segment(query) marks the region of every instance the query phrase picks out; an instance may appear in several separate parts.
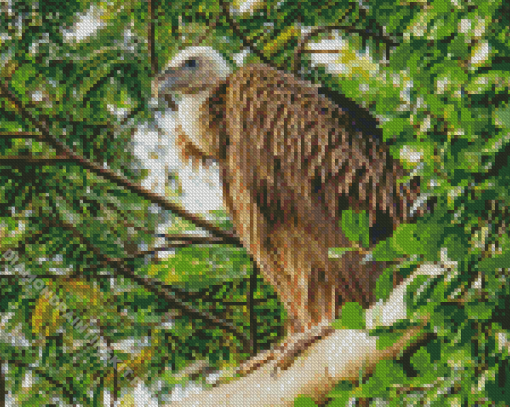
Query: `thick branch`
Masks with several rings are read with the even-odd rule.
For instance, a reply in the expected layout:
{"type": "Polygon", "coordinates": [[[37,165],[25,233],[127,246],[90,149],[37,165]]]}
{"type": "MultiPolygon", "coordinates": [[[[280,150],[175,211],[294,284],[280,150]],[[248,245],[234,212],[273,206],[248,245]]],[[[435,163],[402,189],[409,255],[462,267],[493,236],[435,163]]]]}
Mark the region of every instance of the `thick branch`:
{"type": "MultiPolygon", "coordinates": [[[[366,377],[371,373],[378,362],[384,359],[394,359],[405,349],[421,341],[426,334],[424,327],[427,321],[423,321],[421,325],[409,328],[395,344],[383,350],[377,350],[377,337],[370,336],[367,330],[338,330],[325,338],[315,343],[287,370],[274,375],[274,362],[269,363],[246,377],[198,394],[191,395],[181,401],[171,403],[172,407],[199,406],[254,406],[259,407],[268,406],[293,406],[295,398],[301,395],[310,396],[320,402],[337,382],[344,380],[357,383],[360,377],[366,377]]],[[[394,291],[386,303],[373,306],[367,313],[367,328],[374,328],[376,318],[379,325],[390,326],[399,319],[406,318],[406,307],[404,296],[407,287],[417,275],[438,275],[445,272],[446,266],[424,265],[398,287],[394,291]]]]}
{"type": "Polygon", "coordinates": [[[172,402],[172,407],[197,406],[227,406],[260,407],[293,406],[295,398],[301,395],[309,396],[320,400],[333,388],[335,384],[342,380],[355,382],[359,379],[361,372],[369,374],[380,360],[387,359],[394,359],[408,344],[410,339],[419,334],[421,327],[411,329],[396,343],[392,347],[381,351],[376,349],[377,338],[357,330],[339,330],[310,348],[307,353],[305,358],[296,361],[291,368],[273,377],[274,365],[269,364],[247,377],[229,384],[224,385],[198,395],[192,396],[180,402],[172,402]]]}

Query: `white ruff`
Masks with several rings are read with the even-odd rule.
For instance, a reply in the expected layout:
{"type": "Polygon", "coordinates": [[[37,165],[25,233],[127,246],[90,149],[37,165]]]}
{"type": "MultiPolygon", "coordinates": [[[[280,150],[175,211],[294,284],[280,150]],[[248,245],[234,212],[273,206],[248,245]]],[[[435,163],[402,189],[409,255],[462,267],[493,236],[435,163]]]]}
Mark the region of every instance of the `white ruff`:
{"type": "Polygon", "coordinates": [[[200,117],[202,111],[201,107],[210,94],[210,90],[206,90],[196,94],[187,95],[187,94],[183,95],[178,110],[178,121],[187,137],[192,141],[194,145],[198,147],[202,145],[201,141],[207,135],[201,134],[200,117]]]}

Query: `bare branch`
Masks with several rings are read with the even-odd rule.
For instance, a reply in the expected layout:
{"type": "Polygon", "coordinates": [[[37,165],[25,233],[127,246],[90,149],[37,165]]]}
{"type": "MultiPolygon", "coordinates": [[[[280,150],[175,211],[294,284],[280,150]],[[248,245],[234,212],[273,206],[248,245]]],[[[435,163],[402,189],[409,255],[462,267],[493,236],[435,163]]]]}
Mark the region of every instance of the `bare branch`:
{"type": "Polygon", "coordinates": [[[0,132],[0,138],[10,139],[19,138],[38,138],[42,136],[38,133],[30,132],[0,132]]]}
{"type": "Polygon", "coordinates": [[[244,247],[237,241],[232,239],[227,239],[215,237],[191,235],[192,234],[163,234],[164,238],[168,241],[172,242],[177,241],[187,241],[196,244],[232,244],[240,248],[244,247]]]}
{"type": "Polygon", "coordinates": [[[251,356],[255,356],[258,352],[257,331],[257,320],[255,312],[255,308],[256,299],[254,298],[254,294],[257,288],[257,277],[259,273],[258,267],[255,261],[254,262],[252,258],[252,271],[250,275],[249,291],[247,298],[247,305],[249,314],[250,324],[250,338],[251,356]]]}
{"type": "MultiPolygon", "coordinates": [[[[301,395],[312,397],[318,402],[322,402],[336,384],[343,380],[358,384],[360,378],[367,378],[380,360],[395,359],[409,348],[416,348],[417,344],[423,344],[428,335],[426,330],[427,320],[421,320],[418,324],[407,329],[398,341],[384,349],[377,349],[378,337],[369,335],[367,330],[344,329],[336,330],[325,338],[314,343],[302,354],[288,370],[279,371],[275,376],[275,361],[269,362],[246,377],[220,385],[214,389],[191,395],[180,401],[172,401],[172,407],[199,406],[251,406],[258,407],[293,406],[295,398],[301,395]]],[[[390,326],[399,319],[407,318],[404,296],[407,288],[417,275],[438,275],[446,271],[447,267],[442,265],[425,264],[395,289],[385,303],[372,306],[366,313],[367,325],[369,329],[382,325],[390,326]]]]}
{"type": "Polygon", "coordinates": [[[22,166],[26,165],[47,166],[55,165],[63,163],[70,163],[74,164],[76,162],[74,160],[66,156],[44,157],[39,158],[39,157],[31,155],[25,155],[27,156],[20,155],[22,156],[10,156],[0,157],[0,166],[22,166]]]}
{"type": "Polygon", "coordinates": [[[148,50],[150,62],[151,70],[151,76],[155,76],[158,71],[158,63],[156,54],[155,49],[155,29],[154,25],[156,21],[155,12],[158,6],[158,0],[148,0],[148,13],[149,17],[148,26],[148,50]]]}
{"type": "Polygon", "coordinates": [[[205,229],[214,236],[227,239],[238,239],[233,232],[229,232],[222,230],[200,216],[189,213],[182,205],[168,201],[165,197],[159,195],[152,192],[137,184],[130,182],[127,178],[97,164],[77,154],[51,134],[47,124],[39,121],[27,110],[24,107],[20,100],[15,96],[4,82],[0,79],[0,89],[5,97],[7,97],[16,107],[23,118],[29,122],[41,132],[40,136],[36,140],[46,142],[60,153],[68,157],[84,168],[105,179],[125,188],[141,197],[159,205],[163,208],[171,211],[186,220],[193,223],[197,226],[205,229]]]}
{"type": "MultiPolygon", "coordinates": [[[[73,236],[78,239],[92,252],[97,256],[104,265],[112,267],[121,275],[135,282],[149,291],[166,300],[172,306],[179,310],[185,315],[195,318],[199,318],[221,328],[237,337],[247,349],[249,345],[248,338],[231,323],[216,317],[206,312],[194,308],[184,302],[173,294],[165,287],[153,279],[137,275],[133,270],[125,265],[123,259],[111,258],[103,253],[100,249],[95,246],[81,233],[72,225],[62,219],[58,221],[48,218],[42,219],[49,227],[60,228],[70,231],[73,236]]],[[[171,288],[175,291],[180,291],[177,289],[171,288]]]]}

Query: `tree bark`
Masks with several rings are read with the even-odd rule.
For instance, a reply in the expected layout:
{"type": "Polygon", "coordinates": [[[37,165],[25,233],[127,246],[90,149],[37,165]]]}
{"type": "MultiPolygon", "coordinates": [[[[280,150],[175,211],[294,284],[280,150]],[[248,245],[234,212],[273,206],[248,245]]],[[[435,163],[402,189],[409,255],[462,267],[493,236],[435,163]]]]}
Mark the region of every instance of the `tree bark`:
{"type": "MultiPolygon", "coordinates": [[[[310,346],[295,362],[288,370],[274,374],[274,361],[268,363],[246,377],[198,394],[193,394],[181,400],[172,402],[171,407],[198,406],[254,406],[258,407],[269,406],[293,406],[295,398],[302,395],[311,397],[318,401],[322,400],[336,383],[345,380],[356,382],[363,376],[369,374],[380,360],[396,358],[402,350],[422,339],[422,331],[426,321],[421,325],[410,328],[394,345],[383,350],[378,350],[376,346],[378,337],[369,336],[368,330],[355,330],[341,329],[310,346]]],[[[389,326],[399,319],[406,318],[406,308],[404,296],[407,287],[417,275],[439,275],[452,265],[439,265],[427,264],[422,266],[395,289],[387,301],[373,306],[366,312],[366,322],[369,329],[382,325],[389,326]]]]}

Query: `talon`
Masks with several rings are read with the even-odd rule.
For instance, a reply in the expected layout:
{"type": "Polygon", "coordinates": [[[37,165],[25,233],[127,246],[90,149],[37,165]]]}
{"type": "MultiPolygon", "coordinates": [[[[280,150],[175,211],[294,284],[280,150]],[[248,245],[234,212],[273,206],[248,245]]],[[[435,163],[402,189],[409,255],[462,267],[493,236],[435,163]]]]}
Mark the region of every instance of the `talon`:
{"type": "Polygon", "coordinates": [[[245,376],[258,369],[262,366],[275,358],[274,349],[269,349],[271,350],[264,351],[260,353],[248,360],[242,363],[235,372],[241,376],[245,376]]]}
{"type": "Polygon", "coordinates": [[[277,376],[280,371],[284,371],[291,367],[298,356],[306,350],[314,343],[332,333],[335,329],[328,325],[320,325],[311,328],[305,332],[296,334],[290,336],[281,344],[273,346],[272,349],[262,352],[241,364],[236,373],[242,376],[246,376],[272,360],[276,360],[275,366],[271,375],[273,377],[277,376]]]}
{"type": "Polygon", "coordinates": [[[309,348],[312,344],[334,332],[335,329],[329,325],[320,325],[311,328],[305,332],[290,336],[286,342],[280,346],[280,355],[276,356],[276,365],[273,374],[276,375],[280,371],[286,370],[293,365],[297,357],[309,348]]]}

